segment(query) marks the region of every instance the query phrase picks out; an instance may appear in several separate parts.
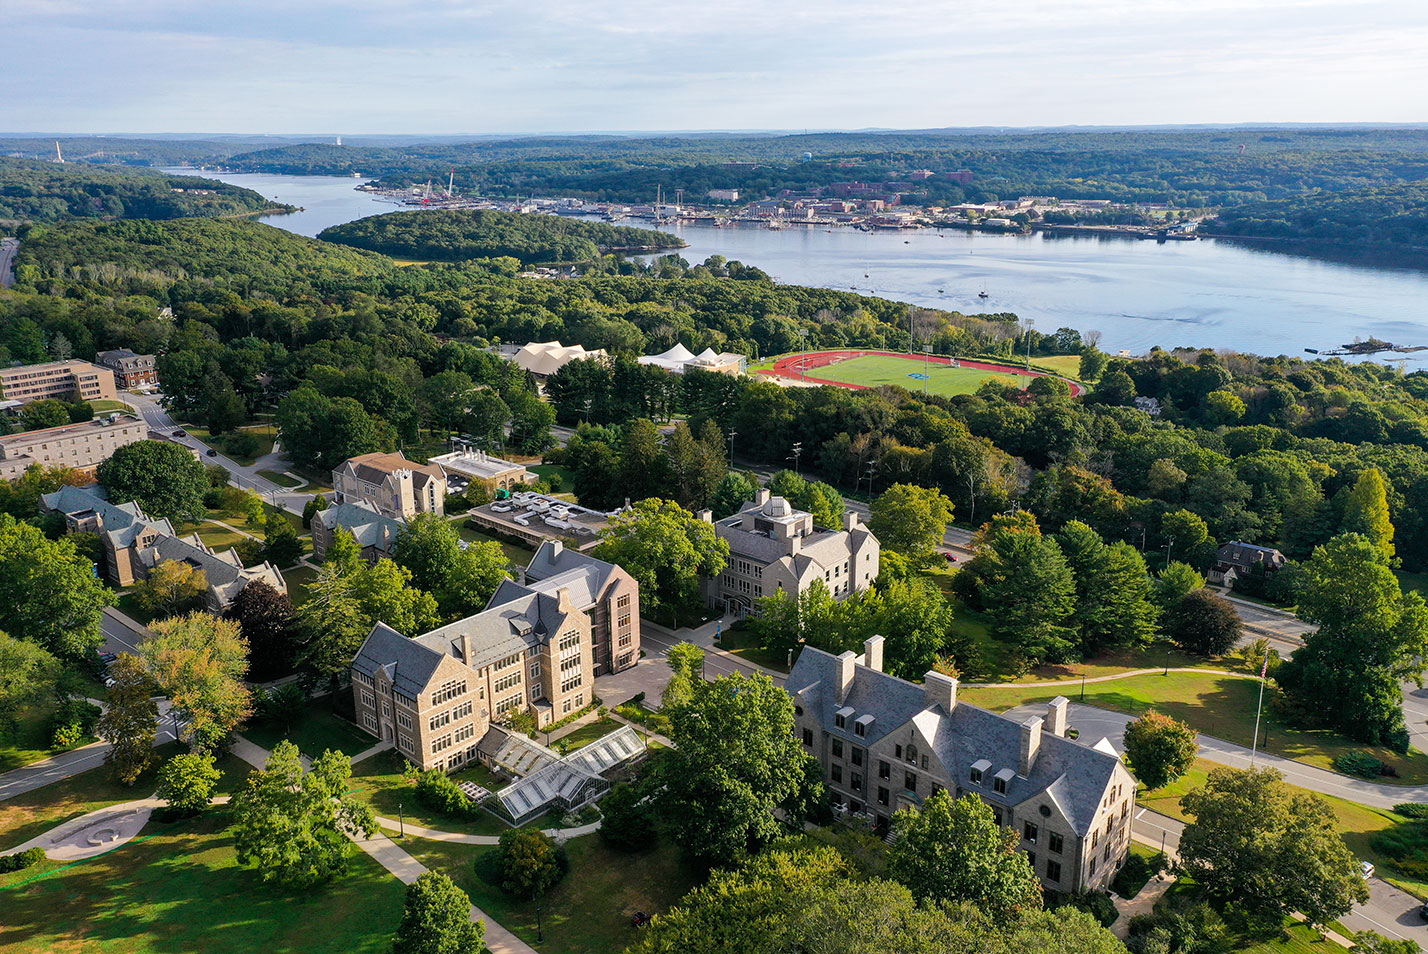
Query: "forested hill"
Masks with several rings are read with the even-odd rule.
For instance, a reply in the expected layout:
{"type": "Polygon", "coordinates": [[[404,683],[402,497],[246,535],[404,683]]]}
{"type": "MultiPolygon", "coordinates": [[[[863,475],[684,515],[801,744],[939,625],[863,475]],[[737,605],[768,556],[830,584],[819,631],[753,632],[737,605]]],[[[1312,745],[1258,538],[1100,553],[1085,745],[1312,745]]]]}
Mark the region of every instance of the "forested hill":
{"type": "Polygon", "coordinates": [[[70,222],[56,225],[36,224],[20,228],[21,246],[15,271],[22,282],[30,275],[75,273],[112,286],[132,281],[144,286],[167,286],[176,281],[226,285],[246,293],[297,293],[300,287],[329,283],[355,288],[364,279],[393,271],[397,266],[384,256],[326,243],[245,219],[222,220],[186,219],[170,221],[70,222]]]}
{"type": "Polygon", "coordinates": [[[374,251],[400,258],[434,261],[462,261],[476,258],[511,257],[526,265],[590,262],[609,250],[655,250],[683,247],[683,241],[670,233],[548,215],[515,213],[490,210],[429,210],[376,215],[328,228],[318,235],[322,240],[374,251]]]}
{"type": "Polygon", "coordinates": [[[176,176],[155,172],[71,163],[64,164],[0,157],[0,220],[54,221],[71,218],[146,219],[168,219],[228,216],[292,208],[275,204],[252,190],[200,177],[176,176]]]}
{"type": "Polygon", "coordinates": [[[1214,219],[1203,223],[1201,229],[1208,234],[1320,242],[1359,247],[1377,247],[1428,250],[1428,184],[1413,185],[1327,194],[1323,193],[1252,203],[1224,210],[1214,219]]]}

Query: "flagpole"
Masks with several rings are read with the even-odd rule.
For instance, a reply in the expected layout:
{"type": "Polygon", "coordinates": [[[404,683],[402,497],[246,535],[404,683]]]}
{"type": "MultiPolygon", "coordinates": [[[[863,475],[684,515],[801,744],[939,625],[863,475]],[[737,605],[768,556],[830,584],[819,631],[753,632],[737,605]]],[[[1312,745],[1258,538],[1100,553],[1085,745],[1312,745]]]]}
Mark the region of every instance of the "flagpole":
{"type": "Polygon", "coordinates": [[[1255,765],[1259,729],[1262,710],[1263,692],[1267,674],[1268,649],[1267,648],[1261,673],[1261,684],[1259,692],[1259,700],[1257,708],[1254,736],[1252,743],[1251,768],[1255,765]]]}

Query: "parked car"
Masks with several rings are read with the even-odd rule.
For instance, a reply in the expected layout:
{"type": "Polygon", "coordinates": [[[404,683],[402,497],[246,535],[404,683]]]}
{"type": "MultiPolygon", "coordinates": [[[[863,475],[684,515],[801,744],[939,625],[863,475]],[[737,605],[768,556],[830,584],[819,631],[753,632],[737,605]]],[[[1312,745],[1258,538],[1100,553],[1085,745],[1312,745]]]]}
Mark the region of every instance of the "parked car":
{"type": "Polygon", "coordinates": [[[206,455],[210,457],[217,457],[217,451],[213,449],[207,449],[206,455]]]}
{"type": "Polygon", "coordinates": [[[117,654],[112,652],[103,652],[99,654],[101,659],[106,665],[112,664],[117,658],[117,654]]]}
{"type": "Polygon", "coordinates": [[[954,563],[957,562],[957,557],[953,552],[948,551],[943,553],[945,560],[950,563],[954,563]]]}
{"type": "Polygon", "coordinates": [[[1426,921],[1428,921],[1428,902],[1425,902],[1419,909],[1419,913],[1422,918],[1426,921]]]}
{"type": "Polygon", "coordinates": [[[1374,876],[1375,866],[1371,863],[1363,860],[1360,864],[1361,875],[1366,881],[1374,876]]]}
{"type": "Polygon", "coordinates": [[[175,438],[182,438],[187,436],[186,431],[182,429],[178,429],[173,432],[171,436],[175,438]]]}

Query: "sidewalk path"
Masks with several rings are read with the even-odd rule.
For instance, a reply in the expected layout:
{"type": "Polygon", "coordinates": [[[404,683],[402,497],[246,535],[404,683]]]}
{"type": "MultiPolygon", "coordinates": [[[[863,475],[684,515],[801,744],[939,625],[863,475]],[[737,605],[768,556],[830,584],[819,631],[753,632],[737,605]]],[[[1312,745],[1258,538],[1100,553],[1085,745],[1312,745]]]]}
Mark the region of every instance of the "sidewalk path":
{"type": "MultiPolygon", "coordinates": [[[[97,741],[9,771],[0,776],[0,801],[6,800],[100,766],[111,747],[107,742],[97,741]]],[[[158,705],[160,710],[154,744],[157,747],[175,739],[173,720],[169,716],[169,703],[165,700],[158,705]]]]}
{"type": "MultiPolygon", "coordinates": [[[[382,828],[392,831],[404,831],[406,836],[413,836],[430,840],[458,844],[490,846],[499,844],[499,835],[481,835],[451,832],[426,828],[412,823],[401,823],[397,820],[379,816],[375,819],[382,828]]],[[[554,828],[543,829],[543,833],[558,841],[562,841],[595,833],[599,830],[601,822],[597,821],[589,824],[567,829],[554,828]]]]}

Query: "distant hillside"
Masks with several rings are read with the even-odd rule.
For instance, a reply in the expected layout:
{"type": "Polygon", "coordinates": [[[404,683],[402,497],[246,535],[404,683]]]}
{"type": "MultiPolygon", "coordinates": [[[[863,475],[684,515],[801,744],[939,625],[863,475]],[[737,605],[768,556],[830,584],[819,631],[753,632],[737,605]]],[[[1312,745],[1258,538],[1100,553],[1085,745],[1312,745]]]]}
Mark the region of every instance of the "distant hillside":
{"type": "Polygon", "coordinates": [[[433,261],[458,261],[509,256],[527,265],[590,262],[609,250],[651,250],[683,247],[682,240],[669,233],[548,215],[514,213],[489,210],[431,210],[389,213],[365,218],[323,230],[318,239],[403,258],[433,261]]]}
{"type": "Polygon", "coordinates": [[[1222,210],[1217,217],[1202,224],[1201,229],[1205,234],[1325,243],[1362,248],[1367,246],[1404,249],[1428,249],[1428,185],[1416,184],[1394,187],[1351,191],[1334,194],[1317,193],[1290,198],[1250,203],[1222,210]]]}
{"type": "Polygon", "coordinates": [[[35,224],[19,229],[21,241],[16,270],[23,283],[30,276],[37,280],[70,275],[77,271],[112,286],[159,287],[182,279],[228,286],[245,295],[257,294],[297,296],[306,288],[319,289],[332,284],[353,287],[353,280],[380,276],[396,270],[395,264],[383,256],[330,244],[245,219],[182,219],[170,221],[73,221],[56,224],[35,224]]]}
{"type": "Polygon", "coordinates": [[[64,164],[13,158],[0,158],[0,220],[53,221],[74,218],[134,219],[168,219],[231,216],[292,209],[273,203],[255,191],[203,178],[171,175],[135,168],[69,163],[64,164]]]}

